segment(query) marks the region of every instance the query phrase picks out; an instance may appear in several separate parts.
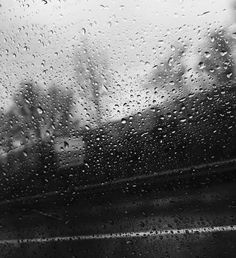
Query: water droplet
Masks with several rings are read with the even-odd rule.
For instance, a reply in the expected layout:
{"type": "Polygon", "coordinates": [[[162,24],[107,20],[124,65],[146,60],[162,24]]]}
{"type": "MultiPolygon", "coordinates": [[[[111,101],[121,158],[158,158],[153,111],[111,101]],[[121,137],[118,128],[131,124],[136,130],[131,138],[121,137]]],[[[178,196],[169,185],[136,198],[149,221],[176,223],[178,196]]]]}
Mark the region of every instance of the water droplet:
{"type": "Polygon", "coordinates": [[[198,64],[200,69],[204,69],[205,68],[205,64],[203,62],[199,62],[199,64],[198,64]]]}
{"type": "Polygon", "coordinates": [[[181,124],[182,123],[184,123],[188,120],[184,118],[180,119],[181,124]]]}
{"type": "Polygon", "coordinates": [[[38,114],[41,114],[39,115],[43,114],[43,109],[40,107],[38,107],[37,110],[38,114]]]}
{"type": "Polygon", "coordinates": [[[65,150],[67,148],[69,148],[69,143],[66,141],[64,141],[64,146],[65,150]]]}
{"type": "Polygon", "coordinates": [[[208,58],[212,55],[210,53],[206,51],[204,54],[206,58],[208,58]]]}
{"type": "Polygon", "coordinates": [[[82,28],[82,34],[85,35],[87,31],[86,30],[85,28],[82,28]]]}
{"type": "Polygon", "coordinates": [[[126,119],[122,119],[121,122],[122,124],[126,124],[127,123],[126,119]]]}
{"type": "Polygon", "coordinates": [[[222,57],[226,55],[227,53],[227,51],[221,51],[220,54],[222,57]]]}

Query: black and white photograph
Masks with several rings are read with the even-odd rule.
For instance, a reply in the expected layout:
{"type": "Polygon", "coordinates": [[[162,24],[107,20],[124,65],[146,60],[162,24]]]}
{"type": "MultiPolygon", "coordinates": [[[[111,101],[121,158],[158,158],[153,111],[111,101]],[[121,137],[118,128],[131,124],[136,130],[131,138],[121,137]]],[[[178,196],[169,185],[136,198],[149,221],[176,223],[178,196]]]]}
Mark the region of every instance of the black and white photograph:
{"type": "Polygon", "coordinates": [[[236,258],[236,0],[0,0],[0,258],[211,258],[236,258]]]}

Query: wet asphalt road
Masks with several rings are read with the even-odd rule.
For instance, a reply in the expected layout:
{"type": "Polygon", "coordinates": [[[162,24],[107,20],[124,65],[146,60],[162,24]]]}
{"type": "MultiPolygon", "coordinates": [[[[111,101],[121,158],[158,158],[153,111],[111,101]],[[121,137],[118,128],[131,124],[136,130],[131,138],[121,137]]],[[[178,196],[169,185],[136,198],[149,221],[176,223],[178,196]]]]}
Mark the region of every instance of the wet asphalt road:
{"type": "Polygon", "coordinates": [[[179,182],[179,188],[173,182],[172,187],[165,187],[166,182],[147,186],[145,181],[142,186],[135,183],[127,183],[117,190],[114,186],[105,190],[90,189],[86,192],[78,191],[73,191],[69,193],[59,193],[37,198],[33,201],[21,202],[8,205],[1,203],[0,228],[0,257],[175,257],[179,258],[188,257],[236,257],[236,189],[235,174],[232,170],[231,176],[212,181],[207,177],[197,181],[179,182]]]}

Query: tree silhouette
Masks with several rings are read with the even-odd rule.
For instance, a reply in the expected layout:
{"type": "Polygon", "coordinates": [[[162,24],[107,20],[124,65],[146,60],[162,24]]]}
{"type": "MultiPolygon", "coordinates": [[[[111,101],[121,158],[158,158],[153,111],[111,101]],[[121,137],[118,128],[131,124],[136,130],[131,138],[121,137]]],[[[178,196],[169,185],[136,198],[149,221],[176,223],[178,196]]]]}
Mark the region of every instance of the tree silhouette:
{"type": "Polygon", "coordinates": [[[74,122],[71,121],[72,116],[73,102],[73,93],[60,87],[60,88],[54,84],[48,89],[47,99],[45,100],[43,105],[45,110],[45,120],[46,126],[50,133],[53,137],[57,135],[68,135],[70,132],[70,128],[78,124],[78,120],[74,122]]]}
{"type": "Polygon", "coordinates": [[[182,44],[180,47],[177,43],[175,46],[172,46],[173,50],[173,52],[169,54],[162,63],[156,66],[155,66],[149,78],[149,80],[148,84],[152,86],[153,87],[159,87],[159,88],[168,90],[170,92],[174,90],[178,90],[182,87],[183,83],[183,76],[186,70],[186,68],[183,61],[183,56],[185,52],[185,48],[182,44]]]}
{"type": "Polygon", "coordinates": [[[201,60],[199,64],[199,68],[206,72],[212,77],[213,77],[217,85],[221,85],[228,82],[232,81],[234,77],[234,64],[232,54],[232,43],[230,38],[229,38],[224,30],[216,30],[218,31],[211,32],[207,41],[207,46],[204,52],[201,57],[201,60]]]}
{"type": "Polygon", "coordinates": [[[41,87],[32,81],[26,81],[21,83],[17,91],[14,96],[14,103],[11,109],[2,117],[1,136],[2,147],[6,152],[14,148],[14,143],[16,140],[20,141],[22,145],[35,142],[36,143],[50,141],[58,135],[62,136],[70,133],[70,129],[78,125],[78,121],[72,122],[71,119],[71,114],[73,106],[73,94],[69,90],[65,90],[53,84],[47,91],[43,91],[41,87]]]}
{"type": "Polygon", "coordinates": [[[107,61],[105,57],[105,53],[99,50],[91,45],[86,37],[82,39],[80,47],[77,50],[75,54],[76,72],[79,85],[82,93],[88,101],[94,103],[91,105],[95,108],[96,123],[98,126],[101,125],[102,115],[102,108],[101,99],[104,89],[108,90],[109,77],[108,72],[108,66],[107,61]]]}
{"type": "Polygon", "coordinates": [[[5,132],[5,136],[9,139],[20,138],[24,145],[27,141],[27,140],[31,140],[35,139],[35,141],[40,141],[42,136],[41,132],[42,130],[42,123],[41,110],[42,112],[41,103],[42,93],[39,87],[34,83],[30,81],[20,83],[19,90],[15,93],[14,98],[14,103],[11,109],[5,114],[4,121],[4,126],[2,131],[5,132]]]}
{"type": "Polygon", "coordinates": [[[1,127],[1,146],[5,152],[9,152],[10,150],[14,148],[14,140],[18,139],[21,140],[22,144],[26,143],[26,138],[28,137],[25,137],[23,129],[23,124],[21,120],[18,115],[15,114],[12,109],[10,111],[5,114],[2,120],[1,127]]]}

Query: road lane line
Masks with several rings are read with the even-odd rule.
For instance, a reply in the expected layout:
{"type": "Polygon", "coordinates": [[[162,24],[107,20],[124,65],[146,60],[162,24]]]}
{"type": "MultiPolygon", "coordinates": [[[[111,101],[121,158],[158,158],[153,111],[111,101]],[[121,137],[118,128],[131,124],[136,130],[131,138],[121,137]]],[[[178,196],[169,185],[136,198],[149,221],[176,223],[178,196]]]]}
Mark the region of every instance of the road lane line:
{"type": "Polygon", "coordinates": [[[164,236],[169,236],[189,234],[213,233],[218,232],[225,232],[236,231],[236,225],[232,225],[228,226],[221,226],[209,227],[191,228],[179,229],[159,230],[153,231],[153,230],[137,232],[118,233],[104,234],[84,235],[68,236],[50,237],[46,238],[16,239],[12,239],[0,240],[0,245],[13,244],[39,243],[60,242],[70,241],[85,240],[93,240],[110,239],[133,238],[153,237],[164,236]]]}
{"type": "Polygon", "coordinates": [[[137,180],[141,180],[150,179],[170,174],[177,174],[185,172],[189,170],[190,170],[190,173],[194,167],[194,170],[203,170],[204,168],[208,170],[210,168],[214,170],[214,169],[218,169],[223,165],[230,165],[230,168],[234,167],[235,169],[236,158],[232,159],[231,159],[224,161],[219,161],[206,164],[202,164],[194,166],[175,169],[171,169],[163,171],[160,171],[153,174],[136,176],[130,177],[128,178],[118,179],[111,182],[104,182],[96,184],[91,184],[78,187],[65,191],[66,190],[49,192],[42,194],[38,194],[31,196],[25,197],[21,197],[14,199],[2,201],[0,201],[0,206],[13,204],[19,202],[36,200],[38,203],[40,199],[45,201],[46,197],[50,197],[62,194],[63,195],[66,193],[76,191],[83,191],[95,189],[101,187],[118,185],[122,183],[129,183],[131,184],[137,180]]]}

